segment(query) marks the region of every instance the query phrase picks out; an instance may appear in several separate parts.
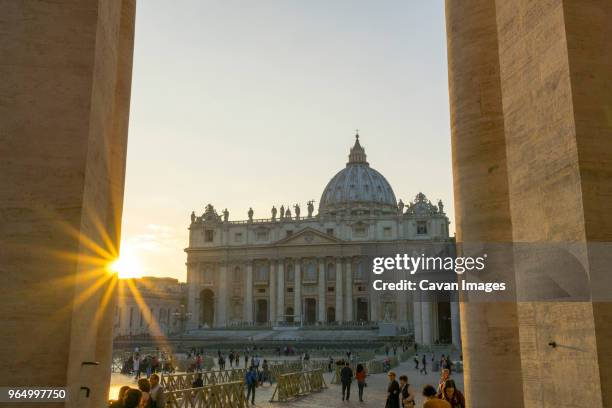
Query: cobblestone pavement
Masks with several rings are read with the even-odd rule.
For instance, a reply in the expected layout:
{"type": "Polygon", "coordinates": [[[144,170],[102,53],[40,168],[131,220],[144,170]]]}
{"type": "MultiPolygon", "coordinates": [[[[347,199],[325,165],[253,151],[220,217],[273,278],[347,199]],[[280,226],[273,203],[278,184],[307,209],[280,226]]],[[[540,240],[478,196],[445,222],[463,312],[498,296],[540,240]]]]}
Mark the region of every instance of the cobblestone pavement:
{"type": "MultiPolygon", "coordinates": [[[[328,388],[321,392],[306,396],[287,403],[270,402],[275,386],[266,384],[257,388],[254,408],[279,408],[288,407],[292,408],[343,407],[361,407],[365,408],[374,407],[384,407],[386,398],[387,378],[385,373],[370,375],[367,379],[367,386],[364,391],[364,403],[359,403],[358,398],[358,391],[356,381],[352,383],[350,401],[344,403],[341,399],[341,389],[339,385],[331,384],[332,374],[326,373],[325,378],[328,388]]],[[[421,394],[422,389],[425,384],[431,384],[437,387],[440,372],[430,372],[426,375],[420,374],[414,367],[414,362],[407,361],[392,369],[399,375],[403,374],[407,375],[417,402],[417,407],[421,407],[423,400],[421,394]]],[[[136,388],[136,383],[133,378],[119,374],[113,374],[112,379],[110,397],[114,397],[122,385],[129,385],[136,388]]],[[[461,391],[463,391],[463,373],[454,373],[452,377],[461,391]]]]}

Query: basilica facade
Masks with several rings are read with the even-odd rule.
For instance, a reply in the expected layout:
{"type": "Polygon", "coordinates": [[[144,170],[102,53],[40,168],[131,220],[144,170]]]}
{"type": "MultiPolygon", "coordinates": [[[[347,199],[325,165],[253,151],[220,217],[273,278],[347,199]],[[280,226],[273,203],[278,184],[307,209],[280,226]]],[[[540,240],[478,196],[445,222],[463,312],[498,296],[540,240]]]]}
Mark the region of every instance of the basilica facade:
{"type": "MultiPolygon", "coordinates": [[[[392,256],[399,253],[454,256],[454,239],[449,236],[449,221],[442,202],[433,203],[421,192],[408,202],[397,201],[394,191],[383,175],[371,167],[357,135],[346,165],[328,183],[321,196],[316,215],[313,201],[308,202],[304,210],[298,205],[288,208],[272,206],[269,218],[255,219],[253,209],[248,209],[246,220],[230,220],[228,210],[217,211],[213,205],[207,205],[202,215],[191,214],[187,267],[189,329],[252,326],[332,325],[347,328],[357,325],[376,325],[382,322],[394,324],[405,332],[412,333],[418,343],[428,344],[436,342],[459,344],[459,309],[454,295],[437,293],[428,297],[418,296],[407,291],[391,292],[373,290],[374,279],[393,281],[405,278],[399,271],[391,271],[381,275],[372,274],[372,259],[381,256],[392,256]]],[[[441,279],[452,280],[452,276],[442,276],[443,271],[427,271],[441,279]]]]}

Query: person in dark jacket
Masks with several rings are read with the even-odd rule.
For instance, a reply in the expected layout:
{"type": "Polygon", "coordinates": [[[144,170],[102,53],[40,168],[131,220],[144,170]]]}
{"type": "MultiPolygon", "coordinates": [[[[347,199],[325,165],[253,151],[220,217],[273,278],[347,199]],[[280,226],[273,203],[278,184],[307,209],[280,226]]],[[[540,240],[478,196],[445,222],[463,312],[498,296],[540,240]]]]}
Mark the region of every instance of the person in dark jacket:
{"type": "Polygon", "coordinates": [[[349,362],[346,362],[344,367],[340,370],[340,378],[342,386],[342,400],[348,401],[350,397],[350,389],[353,376],[353,372],[350,366],[349,362]]]}
{"type": "Polygon", "coordinates": [[[245,382],[247,386],[247,394],[246,399],[248,404],[249,397],[251,397],[251,404],[255,404],[254,402],[255,396],[255,392],[257,385],[258,380],[256,371],[254,366],[251,366],[245,377],[245,382]]]}
{"type": "Polygon", "coordinates": [[[387,391],[387,398],[385,408],[400,408],[400,403],[399,405],[400,397],[400,388],[399,384],[396,379],[396,373],[393,371],[389,371],[388,375],[389,381],[389,385],[387,391]]]}

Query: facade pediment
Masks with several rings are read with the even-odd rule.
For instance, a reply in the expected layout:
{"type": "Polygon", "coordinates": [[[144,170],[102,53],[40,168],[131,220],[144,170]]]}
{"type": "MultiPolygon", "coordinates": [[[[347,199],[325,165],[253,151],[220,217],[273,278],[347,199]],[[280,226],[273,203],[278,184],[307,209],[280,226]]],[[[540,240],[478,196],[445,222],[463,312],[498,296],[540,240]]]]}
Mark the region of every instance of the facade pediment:
{"type": "Polygon", "coordinates": [[[335,237],[328,235],[309,227],[307,227],[290,236],[280,240],[275,243],[277,245],[310,245],[331,244],[343,242],[343,241],[335,237]]]}

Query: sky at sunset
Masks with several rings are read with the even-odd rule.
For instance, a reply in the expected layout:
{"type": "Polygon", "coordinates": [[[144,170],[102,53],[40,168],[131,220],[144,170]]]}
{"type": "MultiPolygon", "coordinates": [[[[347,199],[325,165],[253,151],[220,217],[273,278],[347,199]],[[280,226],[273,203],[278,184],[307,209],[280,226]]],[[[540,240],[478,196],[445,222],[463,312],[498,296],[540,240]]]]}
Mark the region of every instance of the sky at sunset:
{"type": "Polygon", "coordinates": [[[146,275],[186,278],[184,249],[188,243],[188,227],[191,210],[200,215],[209,202],[219,211],[228,208],[231,220],[246,219],[249,206],[255,211],[254,218],[269,218],[271,206],[290,205],[315,200],[315,209],[327,181],[345,166],[357,127],[370,164],[388,179],[398,199],[410,202],[420,190],[433,200],[443,199],[454,232],[444,9],[443,1],[337,0],[187,1],[147,0],[138,2],[123,227],[122,250],[138,256],[146,275]]]}

